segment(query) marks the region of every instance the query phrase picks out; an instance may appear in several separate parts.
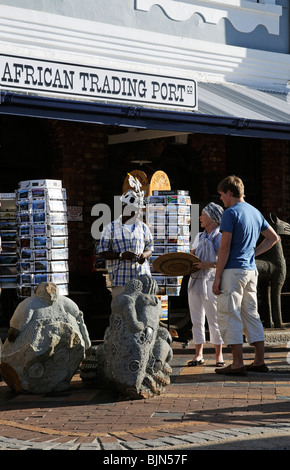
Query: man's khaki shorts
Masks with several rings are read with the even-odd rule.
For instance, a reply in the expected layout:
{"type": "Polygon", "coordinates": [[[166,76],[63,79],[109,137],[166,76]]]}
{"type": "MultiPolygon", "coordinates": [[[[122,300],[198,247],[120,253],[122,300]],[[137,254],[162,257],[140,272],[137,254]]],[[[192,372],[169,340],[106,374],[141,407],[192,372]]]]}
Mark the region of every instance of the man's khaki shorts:
{"type": "Polygon", "coordinates": [[[248,343],[252,344],[259,341],[264,341],[264,330],[257,309],[257,288],[258,272],[255,270],[231,269],[225,269],[222,276],[222,280],[220,289],[223,293],[217,296],[217,315],[219,328],[225,345],[243,344],[243,333],[247,338],[248,343]]]}

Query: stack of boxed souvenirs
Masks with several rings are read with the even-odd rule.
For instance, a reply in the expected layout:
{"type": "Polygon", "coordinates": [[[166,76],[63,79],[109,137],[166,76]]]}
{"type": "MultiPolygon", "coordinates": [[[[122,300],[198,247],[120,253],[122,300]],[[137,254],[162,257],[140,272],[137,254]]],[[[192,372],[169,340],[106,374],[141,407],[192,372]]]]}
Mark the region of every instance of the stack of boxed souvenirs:
{"type": "Polygon", "coordinates": [[[0,288],[5,289],[15,289],[17,285],[17,265],[16,242],[17,229],[16,222],[16,208],[15,193],[0,193],[0,200],[1,204],[0,211],[0,234],[2,245],[2,250],[0,254],[0,288]]]}
{"type": "Polygon", "coordinates": [[[147,198],[146,215],[146,220],[154,239],[154,251],[150,259],[152,277],[157,281],[160,295],[175,296],[179,295],[182,281],[182,276],[165,276],[157,272],[154,272],[153,261],[159,256],[166,253],[177,252],[190,253],[190,244],[191,200],[188,191],[179,190],[171,191],[153,191],[153,195],[147,198]]]}
{"type": "Polygon", "coordinates": [[[19,188],[16,192],[17,214],[17,249],[19,266],[18,271],[18,297],[26,297],[31,295],[35,287],[41,282],[52,282],[58,285],[60,294],[68,295],[68,241],[66,195],[60,180],[31,180],[19,182],[19,188]]]}

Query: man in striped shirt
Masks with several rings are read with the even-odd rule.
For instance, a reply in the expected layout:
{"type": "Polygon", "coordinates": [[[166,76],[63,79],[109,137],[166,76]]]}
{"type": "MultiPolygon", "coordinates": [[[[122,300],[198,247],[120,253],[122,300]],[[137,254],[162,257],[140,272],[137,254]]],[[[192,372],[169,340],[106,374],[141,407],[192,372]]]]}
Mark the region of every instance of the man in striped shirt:
{"type": "Polygon", "coordinates": [[[151,275],[148,259],[152,253],[153,247],[153,239],[148,226],[139,219],[143,207],[143,200],[138,194],[130,190],[121,197],[122,205],[122,215],[117,219],[104,227],[99,246],[98,251],[99,256],[105,259],[112,288],[112,297],[121,294],[124,290],[126,285],[130,280],[138,277],[144,274],[151,275]]]}

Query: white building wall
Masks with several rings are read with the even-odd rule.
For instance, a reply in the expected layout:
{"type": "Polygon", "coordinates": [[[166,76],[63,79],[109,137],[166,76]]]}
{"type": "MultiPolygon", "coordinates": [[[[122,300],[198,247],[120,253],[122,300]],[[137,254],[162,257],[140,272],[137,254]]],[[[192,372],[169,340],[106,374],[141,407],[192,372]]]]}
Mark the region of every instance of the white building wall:
{"type": "Polygon", "coordinates": [[[110,10],[107,0],[95,0],[91,2],[84,0],[25,0],[0,0],[0,54],[100,67],[105,67],[135,72],[175,76],[206,82],[229,82],[252,86],[260,89],[286,91],[290,77],[290,54],[283,52],[276,52],[227,44],[225,24],[229,24],[240,35],[255,34],[260,27],[267,37],[288,40],[281,29],[282,18],[288,18],[288,5],[280,6],[285,0],[264,0],[258,3],[251,0],[205,0],[201,1],[183,0],[110,0],[110,10]],[[206,36],[211,40],[205,40],[206,27],[211,29],[212,33],[206,36]],[[203,28],[203,34],[197,34],[203,28]]]}
{"type": "Polygon", "coordinates": [[[45,12],[67,17],[76,18],[148,31],[209,41],[249,48],[289,53],[289,0],[109,0],[96,0],[92,1],[84,0],[2,0],[0,4],[45,12]]]}

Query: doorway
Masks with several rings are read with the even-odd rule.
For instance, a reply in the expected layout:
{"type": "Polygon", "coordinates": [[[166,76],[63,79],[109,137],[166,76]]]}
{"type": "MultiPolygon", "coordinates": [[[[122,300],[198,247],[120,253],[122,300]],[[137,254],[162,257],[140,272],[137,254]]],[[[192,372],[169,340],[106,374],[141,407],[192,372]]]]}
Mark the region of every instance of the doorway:
{"type": "Polygon", "coordinates": [[[245,186],[246,201],[254,206],[261,211],[262,204],[261,183],[261,160],[260,139],[232,136],[228,136],[226,139],[226,171],[227,175],[235,175],[241,178],[245,186]]]}

